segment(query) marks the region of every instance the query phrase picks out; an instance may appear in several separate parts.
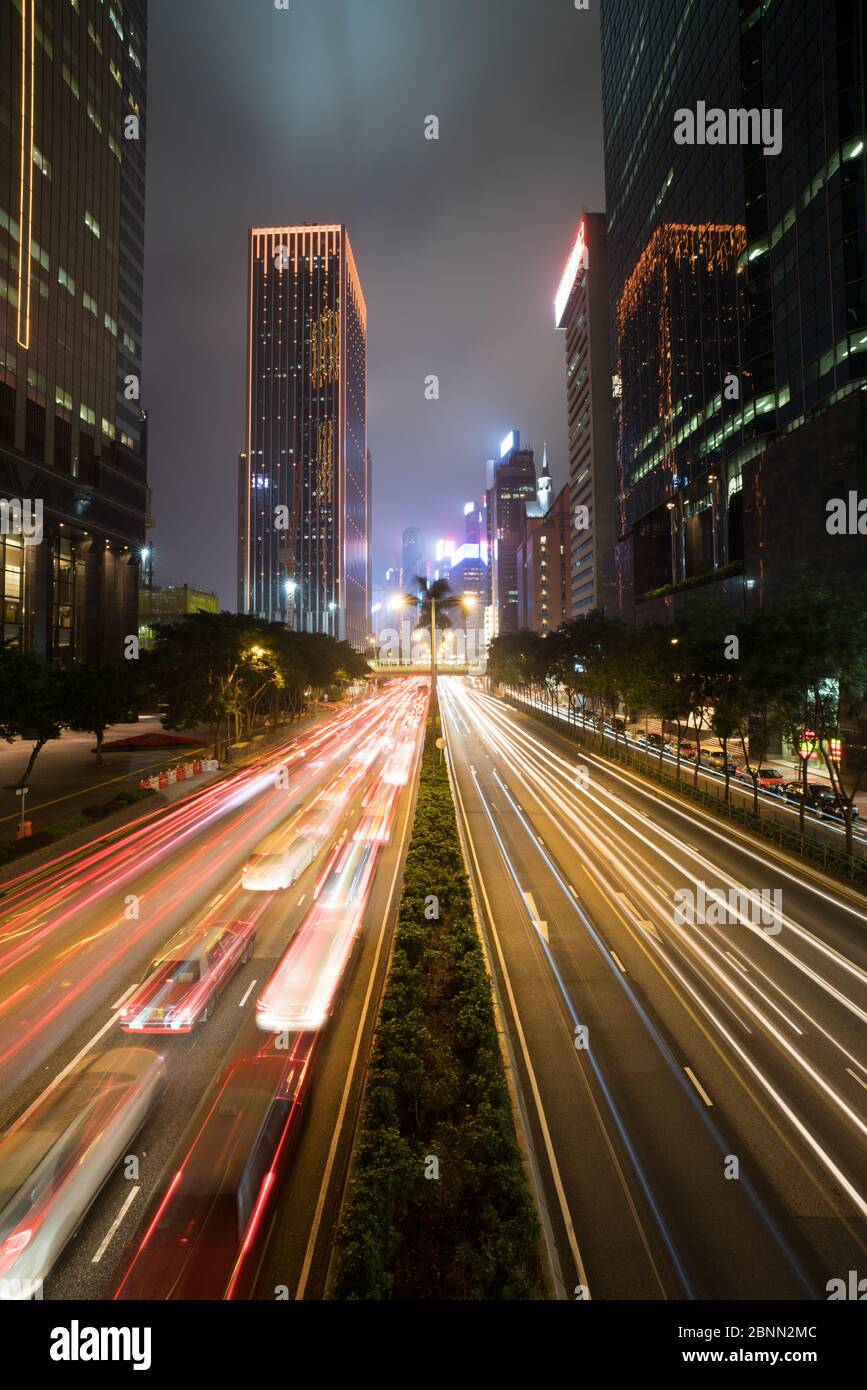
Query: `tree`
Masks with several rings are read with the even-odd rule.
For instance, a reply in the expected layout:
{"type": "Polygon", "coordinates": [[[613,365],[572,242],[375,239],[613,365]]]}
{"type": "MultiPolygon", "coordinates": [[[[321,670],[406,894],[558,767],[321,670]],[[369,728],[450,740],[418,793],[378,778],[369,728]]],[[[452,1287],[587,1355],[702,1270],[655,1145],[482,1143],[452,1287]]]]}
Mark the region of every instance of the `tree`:
{"type": "Polygon", "coordinates": [[[59,738],[65,723],[61,673],[39,657],[3,646],[0,650],[0,735],[10,743],[17,735],[34,744],[26,768],[16,786],[17,790],[27,785],[38,757],[47,742],[59,738]]]}
{"type": "Polygon", "coordinates": [[[370,673],[367,663],[351,647],[324,634],[296,633],[279,623],[266,623],[247,615],[196,613],[158,630],[155,649],[143,663],[143,672],[153,697],[163,710],[163,726],[185,730],[206,723],[210,728],[216,758],[234,737],[250,732],[263,710],[269,707],[275,719],[301,716],[308,693],[326,694],[370,673]]]}
{"type": "Polygon", "coordinates": [[[74,730],[93,733],[96,738],[96,763],[101,766],[104,760],[102,750],[106,730],[115,724],[127,721],[133,717],[138,703],[137,696],[135,663],[125,662],[120,665],[104,668],[75,665],[61,672],[62,698],[67,727],[74,730]]]}

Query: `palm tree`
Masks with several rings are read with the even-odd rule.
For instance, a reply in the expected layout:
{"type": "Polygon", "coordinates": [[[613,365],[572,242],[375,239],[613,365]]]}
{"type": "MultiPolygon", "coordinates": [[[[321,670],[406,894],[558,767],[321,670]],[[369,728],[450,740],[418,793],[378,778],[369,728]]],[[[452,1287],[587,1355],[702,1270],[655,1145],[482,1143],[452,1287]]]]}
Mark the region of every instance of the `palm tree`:
{"type": "Polygon", "coordinates": [[[436,579],[431,584],[419,576],[417,594],[406,594],[404,602],[418,606],[419,614],[418,627],[431,631],[431,673],[432,679],[431,702],[431,716],[435,728],[437,697],[436,629],[446,629],[452,626],[446,610],[451,607],[463,606],[469,608],[471,596],[463,596],[455,593],[445,579],[436,579]]]}

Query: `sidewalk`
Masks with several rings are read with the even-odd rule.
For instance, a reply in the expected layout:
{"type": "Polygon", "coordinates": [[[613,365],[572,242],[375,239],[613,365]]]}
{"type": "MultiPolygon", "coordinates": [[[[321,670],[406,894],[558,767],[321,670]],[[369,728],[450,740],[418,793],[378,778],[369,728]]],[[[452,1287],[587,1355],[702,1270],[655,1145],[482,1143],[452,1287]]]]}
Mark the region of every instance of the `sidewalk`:
{"type": "MultiPolygon", "coordinates": [[[[329,704],[312,703],[306,715],[277,729],[259,733],[233,747],[234,756],[216,771],[204,773],[162,789],[132,806],[115,812],[52,843],[0,865],[0,883],[16,877],[73,849],[79,848],[143,816],[168,807],[199,790],[256,761],[271,745],[285,742],[320,719],[325,719],[344,708],[343,701],[329,704]]],[[[77,801],[92,804],[111,801],[126,784],[137,789],[139,779],[148,773],[161,771],[179,760],[177,749],[151,750],[146,754],[115,754],[149,766],[134,768],[112,778],[109,767],[94,769],[112,779],[96,785],[91,784],[58,798],[43,803],[43,827],[74,813],[77,801]],[[104,790],[98,794],[100,784],[104,790]]],[[[139,733],[153,730],[154,724],[146,724],[144,717],[137,726],[116,726],[111,737],[123,737],[127,728],[139,733]]],[[[0,822],[0,839],[14,839],[14,828],[6,818],[6,835],[0,822]]],[[[26,818],[31,819],[29,803],[26,818]]]]}
{"type": "MultiPolygon", "coordinates": [[[[799,781],[801,777],[801,765],[798,757],[781,754],[768,754],[763,765],[778,769],[784,776],[786,781],[799,781]]],[[[824,765],[821,761],[811,760],[808,772],[808,782],[831,788],[831,782],[824,765]]],[[[660,720],[649,720],[627,725],[626,731],[627,737],[633,737],[638,732],[661,732],[660,720]]],[[[739,766],[743,764],[743,750],[738,740],[730,740],[728,750],[731,760],[739,766]]],[[[700,742],[702,749],[713,750],[722,748],[717,737],[703,730],[700,742]]],[[[867,785],[856,794],[854,803],[863,818],[867,814],[867,785]]],[[[698,742],[695,729],[685,729],[683,736],[685,742],[698,742]]],[[[686,760],[683,766],[691,766],[691,760],[686,760]]]]}

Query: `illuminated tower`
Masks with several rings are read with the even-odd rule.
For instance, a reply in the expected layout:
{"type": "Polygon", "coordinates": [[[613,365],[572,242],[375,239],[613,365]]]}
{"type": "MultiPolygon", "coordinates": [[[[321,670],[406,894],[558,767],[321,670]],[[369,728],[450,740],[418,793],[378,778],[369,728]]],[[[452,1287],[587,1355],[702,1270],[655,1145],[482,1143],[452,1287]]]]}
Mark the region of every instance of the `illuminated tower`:
{"type": "Polygon", "coordinates": [[[606,214],[586,212],[582,217],[555,297],[555,326],[564,333],[566,366],[569,474],[571,494],[571,611],[575,618],[609,603],[606,580],[614,564],[616,502],[608,298],[606,214]]]}
{"type": "Polygon", "coordinates": [[[341,224],[252,229],[249,240],[246,444],[241,457],[239,611],[308,631],[327,633],[364,651],[369,630],[370,464],[367,446],[367,332],[365,304],[346,229],[341,224]]]}

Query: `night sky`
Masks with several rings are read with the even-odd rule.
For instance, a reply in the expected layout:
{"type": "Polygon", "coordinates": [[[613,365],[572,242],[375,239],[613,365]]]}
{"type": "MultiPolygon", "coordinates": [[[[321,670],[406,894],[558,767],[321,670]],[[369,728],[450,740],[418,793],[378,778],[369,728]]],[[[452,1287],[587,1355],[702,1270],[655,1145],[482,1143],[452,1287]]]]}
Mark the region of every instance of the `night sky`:
{"type": "Polygon", "coordinates": [[[348,228],[369,311],[369,442],[374,458],[374,583],[399,555],[402,528],[419,524],[428,535],[462,535],[464,504],[484,489],[485,463],[513,425],[540,455],[546,439],[556,487],[567,481],[564,342],[553,328],[553,297],[582,209],[604,208],[597,14],[575,10],[573,0],[289,0],[289,11],[275,11],[273,0],[150,0],[144,402],[148,412],[156,581],[216,589],[224,607],[236,607],[237,457],[243,441],[246,235],[249,226],[343,221],[348,228]],[[434,372],[440,379],[440,401],[425,401],[424,378],[434,372]],[[441,121],[439,142],[424,140],[424,120],[433,113],[441,121]]]}

